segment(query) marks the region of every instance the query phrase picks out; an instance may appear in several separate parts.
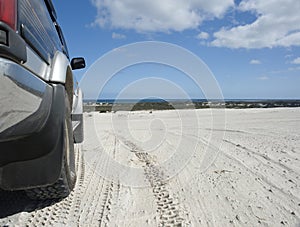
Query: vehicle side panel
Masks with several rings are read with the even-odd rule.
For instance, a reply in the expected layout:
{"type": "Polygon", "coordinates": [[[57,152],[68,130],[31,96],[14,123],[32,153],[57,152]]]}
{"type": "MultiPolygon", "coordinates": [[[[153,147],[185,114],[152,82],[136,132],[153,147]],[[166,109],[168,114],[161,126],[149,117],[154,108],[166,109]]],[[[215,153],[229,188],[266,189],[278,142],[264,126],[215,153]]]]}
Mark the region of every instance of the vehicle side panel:
{"type": "Polygon", "coordinates": [[[51,18],[46,5],[44,1],[38,0],[19,0],[18,21],[19,28],[22,36],[27,42],[39,55],[43,60],[49,64],[51,64],[51,60],[54,56],[57,50],[62,51],[62,46],[54,24],[51,18]]]}

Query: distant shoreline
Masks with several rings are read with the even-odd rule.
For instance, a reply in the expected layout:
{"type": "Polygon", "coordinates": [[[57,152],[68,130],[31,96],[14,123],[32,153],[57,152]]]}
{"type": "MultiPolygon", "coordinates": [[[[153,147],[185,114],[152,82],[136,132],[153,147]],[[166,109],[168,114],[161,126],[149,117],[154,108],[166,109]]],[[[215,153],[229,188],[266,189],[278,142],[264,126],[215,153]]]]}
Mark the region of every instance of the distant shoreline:
{"type": "Polygon", "coordinates": [[[208,101],[203,99],[183,100],[176,99],[171,100],[153,99],[136,100],[130,99],[115,100],[111,99],[105,100],[99,100],[95,101],[91,100],[84,100],[84,112],[91,112],[95,111],[100,112],[122,111],[123,110],[127,111],[150,110],[148,111],[157,110],[186,109],[205,109],[214,107],[217,108],[241,109],[248,108],[267,108],[290,107],[300,107],[300,100],[286,100],[282,99],[272,100],[271,99],[267,100],[237,100],[216,100],[208,101]]]}
{"type": "Polygon", "coordinates": [[[159,103],[163,102],[178,103],[195,102],[193,103],[213,101],[216,102],[265,102],[300,102],[300,99],[226,99],[222,100],[218,99],[213,100],[201,99],[153,99],[149,98],[151,99],[100,99],[96,100],[92,99],[86,99],[85,98],[84,103],[107,103],[111,104],[116,103],[125,103],[129,104],[141,102],[150,103],[159,103]]]}

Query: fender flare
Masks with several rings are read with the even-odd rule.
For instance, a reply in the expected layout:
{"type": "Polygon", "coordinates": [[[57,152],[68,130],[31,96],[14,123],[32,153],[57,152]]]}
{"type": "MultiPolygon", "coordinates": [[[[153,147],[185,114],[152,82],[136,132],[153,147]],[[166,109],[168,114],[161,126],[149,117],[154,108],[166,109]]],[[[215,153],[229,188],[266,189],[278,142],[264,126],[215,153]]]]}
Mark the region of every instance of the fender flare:
{"type": "Polygon", "coordinates": [[[61,52],[57,51],[55,54],[54,59],[53,57],[52,69],[50,73],[50,76],[49,81],[51,82],[65,84],[66,82],[66,76],[68,68],[72,68],[70,66],[69,59],[61,52]]]}
{"type": "Polygon", "coordinates": [[[59,83],[64,85],[66,90],[69,97],[70,108],[72,109],[73,104],[74,88],[74,84],[73,73],[70,65],[69,60],[64,53],[57,51],[53,59],[52,70],[51,70],[49,82],[54,83],[59,83]]]}

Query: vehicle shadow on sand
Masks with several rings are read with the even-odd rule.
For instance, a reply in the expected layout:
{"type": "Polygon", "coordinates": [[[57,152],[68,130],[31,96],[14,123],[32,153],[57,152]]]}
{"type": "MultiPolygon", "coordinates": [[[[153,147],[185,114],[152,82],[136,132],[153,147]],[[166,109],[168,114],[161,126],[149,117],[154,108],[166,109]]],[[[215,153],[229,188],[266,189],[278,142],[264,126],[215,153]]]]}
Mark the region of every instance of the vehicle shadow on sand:
{"type": "Polygon", "coordinates": [[[28,198],[25,192],[26,191],[15,191],[13,192],[0,190],[0,219],[3,218],[22,212],[31,212],[40,209],[44,208],[58,202],[58,201],[53,200],[39,201],[35,201],[28,198]]]}

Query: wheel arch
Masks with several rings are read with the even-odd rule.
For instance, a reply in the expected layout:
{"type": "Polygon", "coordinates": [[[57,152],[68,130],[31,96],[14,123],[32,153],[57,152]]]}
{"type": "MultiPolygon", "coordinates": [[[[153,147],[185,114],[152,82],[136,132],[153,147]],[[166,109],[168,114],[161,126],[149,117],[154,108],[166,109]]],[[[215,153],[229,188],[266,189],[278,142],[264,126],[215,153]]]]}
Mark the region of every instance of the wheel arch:
{"type": "Polygon", "coordinates": [[[69,60],[64,53],[57,51],[53,59],[52,70],[51,70],[49,82],[54,83],[59,83],[64,85],[68,95],[71,109],[72,109],[73,99],[73,92],[74,84],[73,73],[70,65],[69,60]]]}
{"type": "Polygon", "coordinates": [[[73,92],[74,86],[74,80],[72,71],[70,67],[67,67],[66,73],[65,86],[65,87],[68,97],[71,111],[72,109],[73,104],[73,100],[74,90],[73,92]]]}

